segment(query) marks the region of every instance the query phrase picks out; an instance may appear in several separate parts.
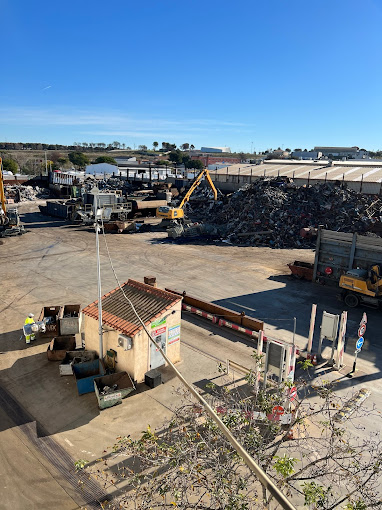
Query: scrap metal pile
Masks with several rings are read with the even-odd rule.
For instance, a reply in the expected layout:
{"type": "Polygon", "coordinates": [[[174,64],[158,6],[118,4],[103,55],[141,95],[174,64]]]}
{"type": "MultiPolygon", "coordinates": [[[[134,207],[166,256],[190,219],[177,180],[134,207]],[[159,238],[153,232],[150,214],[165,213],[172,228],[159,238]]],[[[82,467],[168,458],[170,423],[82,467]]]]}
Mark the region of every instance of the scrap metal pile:
{"type": "Polygon", "coordinates": [[[5,193],[8,199],[12,199],[16,202],[33,201],[33,200],[49,198],[50,194],[48,190],[37,186],[33,187],[29,185],[5,185],[5,193]]]}
{"type": "Polygon", "coordinates": [[[111,393],[117,390],[118,389],[118,385],[116,384],[114,384],[110,387],[106,385],[105,385],[100,393],[102,395],[106,395],[111,393]]]}
{"type": "Polygon", "coordinates": [[[252,184],[244,186],[236,192],[213,204],[200,205],[191,212],[192,219],[215,227],[226,242],[242,245],[268,246],[278,248],[296,248],[312,246],[315,242],[313,235],[321,224],[327,229],[344,232],[365,232],[382,219],[382,202],[374,196],[361,194],[348,188],[329,183],[322,183],[309,186],[298,186],[290,182],[283,182],[276,178],[264,178],[252,184]],[[311,235],[301,236],[303,229],[311,235]]]}

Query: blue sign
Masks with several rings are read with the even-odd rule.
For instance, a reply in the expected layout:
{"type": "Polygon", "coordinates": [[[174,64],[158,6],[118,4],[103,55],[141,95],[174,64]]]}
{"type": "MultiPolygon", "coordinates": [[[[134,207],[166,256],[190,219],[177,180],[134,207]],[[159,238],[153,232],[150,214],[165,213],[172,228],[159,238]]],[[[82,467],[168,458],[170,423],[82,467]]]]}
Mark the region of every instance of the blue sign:
{"type": "Polygon", "coordinates": [[[364,342],[364,338],[362,337],[360,337],[357,342],[356,345],[356,349],[361,350],[362,347],[364,342]]]}

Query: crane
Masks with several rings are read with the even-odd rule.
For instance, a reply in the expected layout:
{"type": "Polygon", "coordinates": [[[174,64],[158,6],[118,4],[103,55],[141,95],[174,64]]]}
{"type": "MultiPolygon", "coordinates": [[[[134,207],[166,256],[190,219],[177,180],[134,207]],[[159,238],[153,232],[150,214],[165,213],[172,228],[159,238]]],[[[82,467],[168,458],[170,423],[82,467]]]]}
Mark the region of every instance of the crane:
{"type": "Polygon", "coordinates": [[[195,190],[200,184],[204,176],[205,177],[213,193],[215,202],[217,199],[217,190],[214,185],[208,170],[207,168],[204,168],[198,175],[193,182],[190,188],[185,195],[178,207],[174,207],[164,206],[157,208],[156,216],[165,219],[172,220],[176,220],[184,218],[184,206],[189,200],[192,194],[195,190]]]}

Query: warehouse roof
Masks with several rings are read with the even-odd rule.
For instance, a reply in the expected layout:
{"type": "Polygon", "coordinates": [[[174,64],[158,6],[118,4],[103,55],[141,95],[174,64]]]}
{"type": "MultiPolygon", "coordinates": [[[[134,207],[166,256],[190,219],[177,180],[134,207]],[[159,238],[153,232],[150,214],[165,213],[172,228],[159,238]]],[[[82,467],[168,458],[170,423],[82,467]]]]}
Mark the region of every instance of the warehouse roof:
{"type": "Polygon", "coordinates": [[[317,146],[313,149],[316,151],[326,151],[330,150],[334,152],[356,152],[360,149],[359,148],[355,146],[349,147],[339,147],[321,146],[317,146]]]}
{"type": "Polygon", "coordinates": [[[261,176],[274,177],[280,176],[298,179],[323,180],[342,180],[349,181],[382,182],[382,161],[373,162],[373,160],[335,161],[330,164],[326,161],[322,160],[318,161],[304,160],[268,160],[259,165],[253,164],[237,164],[222,168],[215,171],[210,171],[212,175],[216,174],[221,175],[233,175],[261,177],[261,176]]]}
{"type": "MultiPolygon", "coordinates": [[[[158,318],[167,310],[182,299],[182,297],[171,293],[137,281],[130,279],[121,285],[125,294],[133,304],[145,325],[149,325],[154,320],[158,318]]],[[[124,334],[129,336],[133,336],[143,328],[133,311],[131,306],[124,296],[121,289],[118,287],[102,297],[102,313],[103,323],[124,334]]],[[[84,314],[96,319],[98,319],[98,299],[83,309],[84,314]]]]}

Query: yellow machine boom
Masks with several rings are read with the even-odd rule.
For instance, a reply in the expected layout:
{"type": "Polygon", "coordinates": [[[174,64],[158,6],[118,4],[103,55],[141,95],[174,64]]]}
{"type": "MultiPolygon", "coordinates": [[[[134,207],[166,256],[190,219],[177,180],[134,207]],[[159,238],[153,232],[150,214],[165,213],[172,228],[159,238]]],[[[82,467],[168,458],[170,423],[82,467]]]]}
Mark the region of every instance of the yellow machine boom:
{"type": "Polygon", "coordinates": [[[214,195],[214,200],[217,201],[217,192],[207,168],[206,168],[201,171],[193,182],[190,188],[187,192],[179,206],[175,208],[167,207],[166,206],[158,208],[156,213],[157,217],[159,217],[173,220],[174,219],[179,219],[184,217],[184,206],[189,200],[192,194],[195,190],[200,184],[204,176],[205,177],[214,195]]]}

